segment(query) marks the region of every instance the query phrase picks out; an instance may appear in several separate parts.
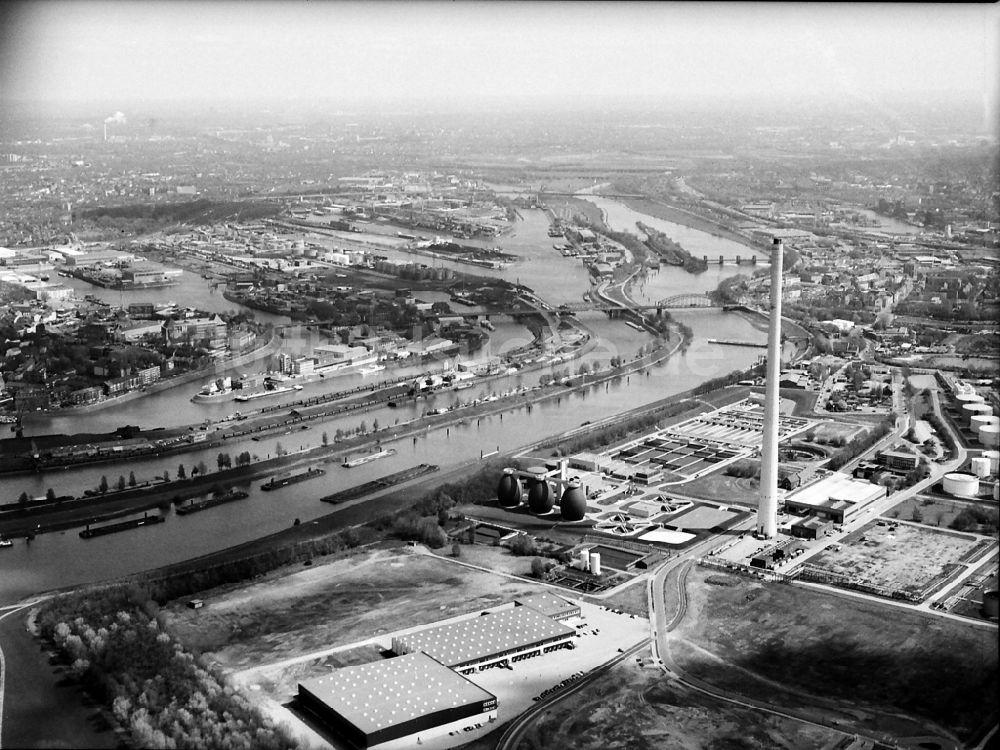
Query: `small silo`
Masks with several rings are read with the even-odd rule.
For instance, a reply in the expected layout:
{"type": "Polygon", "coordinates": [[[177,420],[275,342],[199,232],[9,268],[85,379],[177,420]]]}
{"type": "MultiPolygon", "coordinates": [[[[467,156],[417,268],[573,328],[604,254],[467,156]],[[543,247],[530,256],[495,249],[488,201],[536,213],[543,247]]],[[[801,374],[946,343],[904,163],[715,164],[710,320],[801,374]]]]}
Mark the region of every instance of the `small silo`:
{"type": "Polygon", "coordinates": [[[500,506],[507,509],[512,509],[518,507],[521,502],[521,487],[513,469],[505,468],[498,485],[497,492],[498,501],[500,506]]]}
{"type": "Polygon", "coordinates": [[[982,457],[987,458],[990,462],[990,471],[991,475],[997,475],[1000,471],[1000,451],[994,450],[987,450],[982,452],[982,457]]]}
{"type": "Polygon", "coordinates": [[[943,489],[945,493],[955,496],[962,497],[975,497],[979,491],[979,478],[971,474],[960,472],[953,472],[945,475],[943,481],[943,489]]]}
{"type": "Polygon", "coordinates": [[[529,510],[533,513],[539,515],[549,513],[552,509],[554,505],[554,497],[548,482],[546,480],[544,470],[539,471],[535,471],[529,480],[528,499],[529,510]]]}
{"type": "Polygon", "coordinates": [[[1000,425],[994,424],[989,424],[981,427],[978,434],[979,442],[985,447],[995,449],[1000,446],[1000,425]]]}
{"type": "Polygon", "coordinates": [[[979,456],[971,459],[971,473],[980,479],[990,476],[990,462],[989,458],[979,456]]]}
{"type": "Polygon", "coordinates": [[[589,550],[584,549],[579,552],[579,568],[585,571],[589,569],[589,550]]]}
{"type": "Polygon", "coordinates": [[[601,562],[600,553],[595,552],[591,552],[589,556],[590,569],[590,573],[595,576],[601,576],[601,562]]]}
{"type": "Polygon", "coordinates": [[[574,478],[569,483],[562,496],[560,502],[560,512],[564,521],[581,521],[585,516],[587,508],[587,500],[579,480],[574,478]]]}
{"type": "Polygon", "coordinates": [[[968,402],[961,405],[961,417],[964,424],[971,424],[971,418],[978,416],[992,416],[992,407],[983,402],[968,402]]]}
{"type": "Polygon", "coordinates": [[[1000,593],[996,590],[992,590],[984,592],[983,599],[982,612],[985,617],[992,619],[997,619],[1000,611],[1000,593]]]}

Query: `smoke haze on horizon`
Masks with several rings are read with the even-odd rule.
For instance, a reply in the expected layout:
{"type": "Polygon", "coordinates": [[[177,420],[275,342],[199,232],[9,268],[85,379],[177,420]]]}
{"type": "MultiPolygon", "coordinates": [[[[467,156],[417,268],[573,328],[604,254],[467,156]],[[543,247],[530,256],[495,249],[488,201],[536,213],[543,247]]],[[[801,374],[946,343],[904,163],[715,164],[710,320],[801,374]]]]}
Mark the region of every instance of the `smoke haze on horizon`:
{"type": "Polygon", "coordinates": [[[993,4],[898,4],[543,2],[204,2],[36,0],[5,7],[0,25],[0,100],[66,103],[90,101],[292,99],[474,99],[484,97],[584,99],[595,96],[633,99],[818,95],[869,99],[912,92],[966,92],[985,99],[996,97],[998,7],[993,4]]]}

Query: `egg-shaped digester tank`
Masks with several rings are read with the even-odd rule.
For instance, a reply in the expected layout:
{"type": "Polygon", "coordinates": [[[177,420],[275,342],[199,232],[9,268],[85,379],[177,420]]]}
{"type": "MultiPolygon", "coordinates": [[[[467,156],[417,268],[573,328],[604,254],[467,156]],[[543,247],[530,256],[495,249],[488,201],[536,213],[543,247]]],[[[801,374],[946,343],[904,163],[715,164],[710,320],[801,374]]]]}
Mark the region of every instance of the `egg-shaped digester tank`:
{"type": "Polygon", "coordinates": [[[572,480],[563,493],[560,503],[560,509],[563,521],[579,521],[583,519],[586,513],[587,507],[587,500],[581,484],[578,480],[572,480]]]}
{"type": "Polygon", "coordinates": [[[515,508],[521,504],[521,487],[519,482],[512,469],[508,468],[504,470],[497,487],[497,498],[501,507],[509,509],[515,508]]]}
{"type": "Polygon", "coordinates": [[[554,497],[548,482],[545,479],[544,474],[536,474],[529,480],[528,499],[529,508],[532,513],[539,514],[544,514],[550,512],[554,505],[554,497]]]}

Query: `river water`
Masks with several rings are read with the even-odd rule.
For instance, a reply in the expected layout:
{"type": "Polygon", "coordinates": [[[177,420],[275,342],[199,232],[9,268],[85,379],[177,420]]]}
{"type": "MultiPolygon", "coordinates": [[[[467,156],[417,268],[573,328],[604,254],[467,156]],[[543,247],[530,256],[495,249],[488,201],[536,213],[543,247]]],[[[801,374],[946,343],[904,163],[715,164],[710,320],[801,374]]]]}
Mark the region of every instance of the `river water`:
{"type": "MultiPolygon", "coordinates": [[[[693,328],[696,339],[685,355],[678,355],[645,373],[537,405],[430,432],[415,441],[409,438],[394,443],[398,455],[349,469],[330,463],[325,477],[263,494],[255,484],[248,499],[183,517],[170,513],[166,523],[113,535],[81,541],[77,529],[40,535],[29,545],[19,538],[13,547],[0,549],[0,603],[49,588],[105,579],[182,560],[286,528],[296,517],[304,523],[331,511],[318,497],[422,462],[438,464],[444,469],[495,450],[510,451],[539,439],[661,399],[755,362],[762,350],[707,344],[708,337],[764,342],[767,335],[740,315],[708,309],[673,312],[674,317],[693,328]]],[[[494,273],[526,284],[552,305],[579,300],[591,283],[580,261],[560,256],[546,232],[548,225],[544,212],[530,209],[500,244],[521,256],[519,262],[494,273]]],[[[204,405],[189,402],[198,384],[189,384],[101,412],[33,418],[28,434],[57,431],[70,432],[103,431],[128,423],[149,427],[182,424],[234,412],[236,403],[204,405]]],[[[288,451],[321,444],[322,434],[378,421],[384,427],[421,416],[421,412],[524,385],[537,385],[540,372],[514,375],[458,392],[442,392],[425,401],[341,417],[286,436],[226,444],[231,456],[245,449],[260,457],[275,454],[278,442],[288,451]]],[[[216,466],[217,449],[133,462],[117,467],[111,464],[0,479],[0,495],[9,502],[23,491],[40,496],[51,486],[58,494],[80,494],[107,476],[110,483],[132,470],[140,481],[168,471],[173,475],[182,461],[188,470],[202,460],[212,471],[216,466]]],[[[687,292],[711,290],[723,277],[748,270],[731,264],[694,276],[672,266],[653,272],[634,290],[637,301],[649,301],[687,292]]],[[[600,343],[584,360],[606,363],[612,356],[632,356],[650,337],[595,311],[577,317],[600,337],[600,343]]],[[[181,286],[132,294],[143,300],[167,301],[221,311],[234,308],[197,275],[185,272],[181,286]]],[[[525,328],[500,318],[490,344],[494,353],[531,340],[525,328]]],[[[628,231],[637,219],[655,226],[659,220],[622,208],[605,206],[612,228],[628,231]]],[[[710,256],[734,252],[729,241],[701,232],[697,242],[710,256]]],[[[356,375],[305,386],[338,390],[366,380],[356,375]]],[[[110,295],[117,304],[118,291],[87,289],[87,293],[110,295]]],[[[386,369],[367,379],[393,377],[399,373],[386,369]]],[[[580,362],[562,364],[575,371],[580,362]]]]}

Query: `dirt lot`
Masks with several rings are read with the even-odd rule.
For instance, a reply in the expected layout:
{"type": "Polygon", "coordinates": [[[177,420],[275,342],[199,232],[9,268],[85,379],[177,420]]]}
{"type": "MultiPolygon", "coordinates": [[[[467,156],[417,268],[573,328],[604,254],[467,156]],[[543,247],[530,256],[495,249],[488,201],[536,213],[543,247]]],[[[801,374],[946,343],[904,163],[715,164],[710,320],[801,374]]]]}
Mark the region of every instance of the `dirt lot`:
{"type": "Polygon", "coordinates": [[[902,522],[892,531],[886,526],[879,526],[872,523],[845,537],[838,552],[828,548],[809,561],[813,566],[875,586],[907,592],[919,592],[936,577],[945,572],[945,565],[957,563],[963,554],[978,544],[979,540],[969,535],[941,531],[902,522]]]}
{"type": "Polygon", "coordinates": [[[967,740],[980,726],[996,721],[998,648],[995,629],[982,628],[873,601],[830,594],[805,587],[760,581],[695,567],[688,582],[689,612],[675,635],[686,648],[671,649],[684,668],[696,676],[738,692],[753,690],[753,675],[836,701],[865,727],[907,735],[929,734],[922,727],[934,721],[967,740]],[[913,717],[915,722],[889,716],[897,711],[913,717]]]}
{"type": "Polygon", "coordinates": [[[852,438],[866,430],[866,427],[853,424],[838,422],[827,422],[814,427],[808,434],[812,434],[817,442],[830,441],[842,437],[846,441],[850,441],[852,438]]]}
{"type": "Polygon", "coordinates": [[[167,609],[167,628],[191,648],[209,653],[226,670],[238,670],[364,640],[399,628],[401,623],[413,626],[500,604],[522,595],[538,591],[540,587],[468,568],[459,569],[447,561],[403,549],[382,550],[307,568],[293,569],[251,584],[214,590],[201,596],[206,606],[194,611],[177,604],[167,609]]]}

